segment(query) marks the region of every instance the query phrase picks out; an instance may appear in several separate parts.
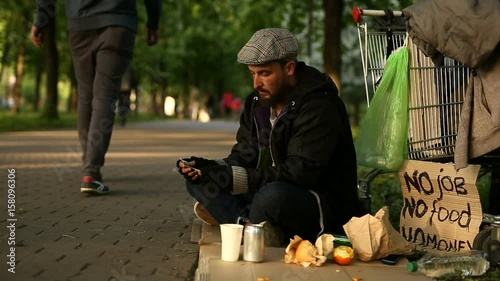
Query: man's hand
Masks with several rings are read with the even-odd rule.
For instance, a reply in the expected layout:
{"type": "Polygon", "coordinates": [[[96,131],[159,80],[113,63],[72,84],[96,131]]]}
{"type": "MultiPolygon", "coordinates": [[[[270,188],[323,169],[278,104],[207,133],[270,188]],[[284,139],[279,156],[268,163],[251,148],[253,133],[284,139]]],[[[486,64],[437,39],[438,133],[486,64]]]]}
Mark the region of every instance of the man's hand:
{"type": "Polygon", "coordinates": [[[181,158],[175,163],[178,168],[182,167],[180,165],[181,161],[184,165],[184,166],[188,166],[193,167],[198,169],[203,168],[210,166],[216,166],[220,165],[219,163],[213,160],[210,160],[200,157],[191,156],[190,158],[181,158]]]}
{"type": "Polygon", "coordinates": [[[207,184],[213,184],[221,189],[221,190],[230,191],[233,189],[233,171],[230,166],[220,165],[215,166],[210,166],[200,169],[200,181],[207,184]]]}
{"type": "Polygon", "coordinates": [[[176,164],[178,168],[178,172],[187,180],[194,182],[198,181],[200,177],[200,170],[196,169],[191,166],[191,162],[187,163],[189,159],[179,159],[176,164]]]}
{"type": "Polygon", "coordinates": [[[31,40],[35,46],[36,45],[37,47],[41,47],[45,40],[46,34],[46,32],[44,28],[41,28],[35,25],[33,25],[31,31],[31,40]]]}
{"type": "Polygon", "coordinates": [[[152,46],[156,44],[158,44],[157,43],[159,39],[159,30],[155,30],[148,28],[147,35],[147,42],[148,46],[152,46]]]}
{"type": "Polygon", "coordinates": [[[215,161],[214,160],[210,160],[200,157],[191,156],[191,158],[187,160],[191,163],[195,163],[192,166],[196,168],[203,168],[211,166],[216,166],[220,165],[215,161]]]}

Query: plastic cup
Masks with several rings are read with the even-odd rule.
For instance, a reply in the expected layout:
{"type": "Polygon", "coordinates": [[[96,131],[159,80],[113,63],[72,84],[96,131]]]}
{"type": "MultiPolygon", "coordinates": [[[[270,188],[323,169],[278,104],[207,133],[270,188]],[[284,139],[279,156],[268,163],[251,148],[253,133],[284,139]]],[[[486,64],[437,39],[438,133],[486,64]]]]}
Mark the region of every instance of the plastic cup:
{"type": "Polygon", "coordinates": [[[226,261],[233,262],[238,261],[239,257],[243,228],[243,225],[235,224],[220,224],[221,234],[222,245],[221,254],[221,260],[226,261]]]}

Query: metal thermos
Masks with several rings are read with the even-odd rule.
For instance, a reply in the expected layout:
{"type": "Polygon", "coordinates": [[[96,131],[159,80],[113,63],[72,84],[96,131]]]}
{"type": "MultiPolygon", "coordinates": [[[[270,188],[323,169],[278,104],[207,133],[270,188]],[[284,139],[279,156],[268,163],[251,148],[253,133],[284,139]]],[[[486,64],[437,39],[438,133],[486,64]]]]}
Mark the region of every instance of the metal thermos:
{"type": "Polygon", "coordinates": [[[243,254],[243,259],[246,261],[255,262],[259,262],[263,261],[264,257],[264,230],[262,225],[254,224],[250,224],[245,227],[244,233],[243,254]]]}

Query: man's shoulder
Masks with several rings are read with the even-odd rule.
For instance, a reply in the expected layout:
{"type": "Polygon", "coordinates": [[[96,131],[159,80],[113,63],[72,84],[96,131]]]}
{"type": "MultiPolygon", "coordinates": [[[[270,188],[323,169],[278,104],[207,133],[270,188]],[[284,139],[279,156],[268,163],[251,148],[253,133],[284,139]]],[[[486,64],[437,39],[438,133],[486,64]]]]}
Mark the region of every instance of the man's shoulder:
{"type": "Polygon", "coordinates": [[[252,92],[246,96],[244,100],[245,100],[245,104],[248,103],[254,102],[253,101],[254,99],[255,101],[257,97],[258,99],[258,92],[254,91],[252,92]]]}
{"type": "Polygon", "coordinates": [[[297,102],[298,106],[303,106],[307,105],[314,106],[323,104],[326,108],[338,103],[338,102],[342,102],[338,95],[336,93],[329,91],[316,91],[307,94],[301,97],[297,102]]]}

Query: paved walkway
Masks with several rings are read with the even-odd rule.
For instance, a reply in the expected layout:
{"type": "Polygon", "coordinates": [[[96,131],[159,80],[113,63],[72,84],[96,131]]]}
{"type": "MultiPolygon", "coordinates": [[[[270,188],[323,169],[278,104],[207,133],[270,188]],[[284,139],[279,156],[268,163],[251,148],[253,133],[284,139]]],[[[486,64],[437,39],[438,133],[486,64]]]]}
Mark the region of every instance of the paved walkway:
{"type": "Polygon", "coordinates": [[[234,141],[234,133],[237,128],[237,123],[218,121],[204,124],[185,121],[158,121],[130,124],[126,129],[116,128],[103,172],[105,181],[113,193],[106,196],[90,197],[79,192],[80,174],[80,155],[76,130],[8,133],[0,133],[0,201],[0,280],[102,280],[117,281],[192,280],[200,247],[190,242],[193,201],[184,189],[183,180],[174,169],[176,158],[183,156],[199,155],[210,158],[227,155],[234,141]],[[7,205],[10,190],[15,192],[15,213],[10,214],[7,205]],[[8,272],[14,268],[7,263],[15,258],[15,273],[8,272]],[[15,178],[15,182],[8,182],[8,177],[15,178]]]}

